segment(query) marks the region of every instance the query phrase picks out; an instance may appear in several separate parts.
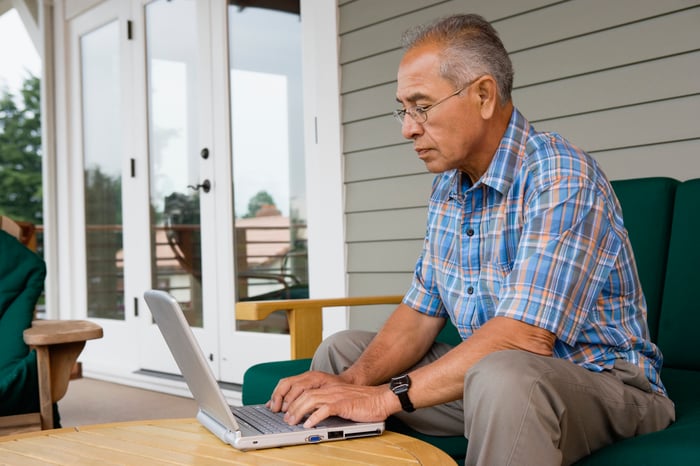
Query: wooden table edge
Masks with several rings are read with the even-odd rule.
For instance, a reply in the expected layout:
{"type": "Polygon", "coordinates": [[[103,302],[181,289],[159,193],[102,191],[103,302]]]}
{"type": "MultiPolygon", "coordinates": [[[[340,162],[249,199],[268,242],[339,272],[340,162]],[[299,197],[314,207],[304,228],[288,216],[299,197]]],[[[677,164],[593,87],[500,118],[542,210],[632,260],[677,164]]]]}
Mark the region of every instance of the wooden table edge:
{"type": "MultiPolygon", "coordinates": [[[[20,433],[0,437],[0,444],[30,438],[37,438],[71,432],[86,432],[117,427],[142,426],[154,425],[163,427],[187,424],[193,424],[202,425],[194,418],[174,418],[170,419],[153,419],[147,420],[125,421],[77,426],[20,433]]],[[[384,439],[393,446],[404,449],[417,459],[422,464],[458,465],[452,458],[442,450],[429,443],[407,435],[391,431],[385,431],[381,436],[375,437],[380,440],[384,439]]],[[[351,442],[355,439],[348,439],[341,442],[351,442]]],[[[279,447],[282,448],[295,448],[295,446],[279,447]]],[[[310,446],[310,444],[304,444],[298,446],[310,446]]]]}

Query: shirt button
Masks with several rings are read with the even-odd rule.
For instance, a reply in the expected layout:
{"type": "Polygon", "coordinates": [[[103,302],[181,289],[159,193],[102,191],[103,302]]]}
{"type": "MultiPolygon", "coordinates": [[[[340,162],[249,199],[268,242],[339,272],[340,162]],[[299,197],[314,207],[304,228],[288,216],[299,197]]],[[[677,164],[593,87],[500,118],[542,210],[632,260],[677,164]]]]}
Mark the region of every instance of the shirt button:
{"type": "Polygon", "coordinates": [[[468,234],[466,235],[470,237],[474,235],[474,229],[470,228],[469,228],[466,233],[468,234]]]}
{"type": "Polygon", "coordinates": [[[471,286],[470,285],[467,289],[467,293],[470,295],[472,295],[474,292],[474,288],[471,286]]]}

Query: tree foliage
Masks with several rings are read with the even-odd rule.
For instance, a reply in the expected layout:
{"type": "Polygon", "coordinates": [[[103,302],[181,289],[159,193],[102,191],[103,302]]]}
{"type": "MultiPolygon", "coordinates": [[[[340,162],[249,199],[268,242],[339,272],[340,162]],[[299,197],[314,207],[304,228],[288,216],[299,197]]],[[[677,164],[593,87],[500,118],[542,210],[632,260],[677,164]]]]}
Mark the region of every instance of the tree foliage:
{"type": "Polygon", "coordinates": [[[4,90],[0,99],[0,214],[8,216],[16,220],[27,221],[37,224],[43,223],[42,200],[41,119],[40,108],[40,81],[38,77],[30,75],[24,82],[18,96],[14,96],[10,91],[4,90]]]}
{"type": "Polygon", "coordinates": [[[248,205],[248,212],[244,216],[244,218],[250,218],[255,217],[260,209],[264,206],[268,205],[275,206],[275,203],[271,195],[266,191],[262,190],[257,193],[249,200],[248,205]]]}

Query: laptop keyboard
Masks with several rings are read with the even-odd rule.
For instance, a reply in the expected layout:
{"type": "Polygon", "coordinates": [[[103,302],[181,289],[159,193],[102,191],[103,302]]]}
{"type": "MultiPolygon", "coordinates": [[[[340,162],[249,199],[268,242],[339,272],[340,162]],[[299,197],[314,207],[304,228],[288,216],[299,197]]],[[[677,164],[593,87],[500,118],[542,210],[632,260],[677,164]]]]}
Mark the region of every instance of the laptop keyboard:
{"type": "Polygon", "coordinates": [[[287,424],[283,419],[284,413],[275,413],[270,410],[264,405],[246,405],[248,406],[234,407],[232,410],[234,415],[254,428],[262,433],[268,434],[284,432],[291,432],[305,430],[302,424],[294,425],[287,424]]]}

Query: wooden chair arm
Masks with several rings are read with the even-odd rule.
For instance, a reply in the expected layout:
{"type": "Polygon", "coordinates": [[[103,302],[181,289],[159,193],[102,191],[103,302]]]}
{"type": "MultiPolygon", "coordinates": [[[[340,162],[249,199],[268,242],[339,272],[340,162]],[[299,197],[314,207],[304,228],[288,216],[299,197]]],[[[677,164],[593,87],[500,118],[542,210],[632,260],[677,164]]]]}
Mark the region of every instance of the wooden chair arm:
{"type": "Polygon", "coordinates": [[[240,320],[263,320],[273,312],[282,310],[286,312],[290,330],[291,358],[296,359],[308,358],[312,357],[322,338],[322,309],[329,307],[341,307],[375,305],[398,304],[404,299],[402,295],[351,297],[339,298],[281,300],[265,301],[253,301],[237,302],[236,307],[236,318],[240,320]]]}
{"type": "Polygon", "coordinates": [[[82,341],[101,338],[103,335],[103,328],[93,322],[82,320],[33,320],[31,328],[25,330],[23,335],[25,343],[30,346],[49,345],[82,341]]]}
{"type": "Polygon", "coordinates": [[[25,343],[36,350],[37,356],[37,369],[39,377],[40,407],[42,429],[53,429],[53,404],[62,398],[66,393],[72,369],[87,340],[101,338],[104,330],[98,325],[89,321],[59,320],[34,320],[31,328],[25,330],[23,334],[25,343]]]}

